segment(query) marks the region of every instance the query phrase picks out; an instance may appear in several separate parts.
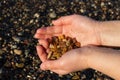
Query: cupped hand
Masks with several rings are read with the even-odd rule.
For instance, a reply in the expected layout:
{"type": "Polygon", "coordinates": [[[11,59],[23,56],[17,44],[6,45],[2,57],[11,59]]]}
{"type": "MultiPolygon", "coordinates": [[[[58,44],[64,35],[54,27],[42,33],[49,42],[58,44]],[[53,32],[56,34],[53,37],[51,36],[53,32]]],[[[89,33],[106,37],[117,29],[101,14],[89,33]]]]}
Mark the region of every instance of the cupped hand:
{"type": "Polygon", "coordinates": [[[53,36],[57,36],[63,34],[67,36],[69,36],[77,39],[77,42],[78,40],[81,44],[81,46],[83,46],[91,44],[95,45],[99,45],[101,44],[100,39],[98,28],[99,24],[99,22],[91,19],[87,17],[79,15],[71,15],[69,16],[64,16],[56,20],[55,20],[52,22],[54,26],[44,27],[37,30],[35,34],[35,38],[40,39],[45,39],[49,38],[53,36]]]}
{"type": "Polygon", "coordinates": [[[47,57],[47,55],[45,51],[42,46],[37,46],[37,52],[42,62],[41,66],[39,67],[43,70],[50,70],[60,75],[63,75],[68,74],[68,73],[77,71],[87,69],[85,68],[89,68],[88,64],[87,63],[87,57],[86,52],[88,51],[84,48],[80,48],[71,50],[66,53],[60,58],[56,60],[49,60],[45,57],[47,57]]]}

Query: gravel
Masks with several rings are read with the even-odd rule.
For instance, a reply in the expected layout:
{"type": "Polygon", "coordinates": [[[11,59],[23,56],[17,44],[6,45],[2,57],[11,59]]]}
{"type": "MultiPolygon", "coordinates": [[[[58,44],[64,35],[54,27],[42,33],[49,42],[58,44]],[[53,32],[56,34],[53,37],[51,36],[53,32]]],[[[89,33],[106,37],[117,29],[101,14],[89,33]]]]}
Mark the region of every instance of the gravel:
{"type": "Polygon", "coordinates": [[[0,80],[71,80],[71,79],[75,80],[77,78],[76,77],[80,77],[80,80],[113,80],[113,79],[97,71],[89,69],[90,70],[82,71],[83,74],[81,74],[77,73],[77,76],[75,77],[70,75],[66,75],[61,77],[58,75],[49,71],[43,71],[39,69],[39,64],[40,66],[41,62],[38,57],[35,47],[37,43],[37,40],[33,38],[34,35],[36,30],[41,27],[51,25],[51,21],[65,15],[75,14],[75,13],[93,18],[93,19],[101,21],[120,20],[120,0],[71,0],[0,0],[0,80]],[[95,77],[94,78],[94,74],[98,74],[103,76],[101,77],[97,76],[95,77]]]}

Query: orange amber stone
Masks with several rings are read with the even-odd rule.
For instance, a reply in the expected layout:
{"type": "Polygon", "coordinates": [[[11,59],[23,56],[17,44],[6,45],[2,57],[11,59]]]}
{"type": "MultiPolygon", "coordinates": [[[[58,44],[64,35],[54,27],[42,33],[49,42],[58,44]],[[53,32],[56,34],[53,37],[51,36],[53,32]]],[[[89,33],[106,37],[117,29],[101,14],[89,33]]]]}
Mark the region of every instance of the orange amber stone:
{"type": "Polygon", "coordinates": [[[69,37],[64,35],[59,35],[61,36],[56,36],[52,37],[52,39],[50,41],[49,50],[47,58],[50,59],[54,60],[60,58],[63,54],[72,49],[79,48],[81,47],[79,46],[81,46],[79,42],[76,42],[78,41],[74,38],[69,37]]]}

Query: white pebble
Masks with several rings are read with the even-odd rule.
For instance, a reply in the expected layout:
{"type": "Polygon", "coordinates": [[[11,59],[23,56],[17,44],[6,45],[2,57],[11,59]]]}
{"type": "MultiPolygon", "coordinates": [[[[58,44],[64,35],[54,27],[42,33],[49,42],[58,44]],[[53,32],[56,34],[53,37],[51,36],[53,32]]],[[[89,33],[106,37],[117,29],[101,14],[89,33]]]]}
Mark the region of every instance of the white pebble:
{"type": "Polygon", "coordinates": [[[35,17],[39,18],[38,17],[40,16],[39,13],[35,13],[34,16],[35,17]]]}

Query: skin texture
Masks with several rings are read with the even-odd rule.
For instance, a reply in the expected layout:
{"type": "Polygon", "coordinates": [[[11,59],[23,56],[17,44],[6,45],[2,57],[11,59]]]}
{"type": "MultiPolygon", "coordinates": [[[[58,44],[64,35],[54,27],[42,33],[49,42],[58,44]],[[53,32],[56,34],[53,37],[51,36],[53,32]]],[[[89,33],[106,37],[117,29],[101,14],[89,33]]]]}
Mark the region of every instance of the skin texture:
{"type": "Polygon", "coordinates": [[[103,21],[105,22],[100,22],[100,24],[99,29],[97,29],[99,33],[100,31],[100,34],[99,34],[101,38],[101,44],[107,46],[111,46],[115,47],[113,46],[117,47],[115,46],[120,47],[120,21],[103,21]]]}
{"type": "Polygon", "coordinates": [[[51,26],[46,28],[46,27],[38,29],[35,35],[35,39],[36,38],[44,39],[49,38],[53,36],[64,34],[67,36],[69,36],[77,39],[77,41],[81,42],[81,44],[82,46],[90,44],[99,45],[100,45],[100,41],[99,37],[100,38],[98,33],[96,31],[97,25],[99,25],[98,22],[84,16],[74,15],[70,15],[72,16],[68,16],[62,17],[52,22],[54,25],[55,26],[51,26]]]}
{"type": "Polygon", "coordinates": [[[82,49],[76,49],[69,51],[59,59],[57,60],[45,60],[46,58],[45,52],[44,54],[40,51],[44,50],[40,48],[42,47],[38,46],[37,45],[37,50],[40,57],[41,55],[40,59],[44,62],[41,64],[41,69],[44,70],[50,70],[57,73],[61,75],[68,74],[68,73],[76,71],[81,70],[88,68],[87,64],[86,63],[86,57],[84,57],[85,55],[80,53],[82,49]],[[77,62],[78,62],[79,60],[79,64],[74,63],[77,62]],[[67,59],[69,56],[69,60],[67,59]],[[44,55],[44,59],[43,57],[44,55]]]}
{"type": "Polygon", "coordinates": [[[91,68],[95,69],[104,73],[110,76],[116,80],[120,80],[120,67],[119,69],[120,63],[120,50],[116,50],[108,48],[103,48],[97,47],[91,46],[93,47],[87,47],[86,51],[87,50],[90,50],[89,56],[87,62],[88,60],[88,64],[90,67],[91,68]]]}
{"type": "Polygon", "coordinates": [[[41,66],[39,67],[43,70],[50,70],[57,73],[61,75],[68,74],[68,73],[80,70],[83,70],[87,68],[92,68],[102,72],[116,79],[116,80],[120,80],[119,74],[120,68],[119,70],[120,62],[120,51],[118,50],[111,49],[107,48],[97,47],[97,45],[114,46],[120,47],[120,37],[118,37],[120,33],[120,21],[109,21],[101,22],[93,20],[84,16],[76,15],[71,15],[69,16],[62,17],[52,22],[55,25],[53,26],[47,27],[38,29],[34,37],[40,40],[38,42],[42,45],[36,47],[38,55],[40,58],[42,62],[41,66]],[[74,37],[82,44],[82,48],[76,49],[71,50],[66,53],[60,58],[57,60],[47,60],[47,52],[49,44],[47,40],[49,38],[53,36],[60,35],[62,34],[64,34],[67,36],[74,37]],[[90,45],[94,45],[95,46],[90,46],[90,45]],[[113,38],[114,35],[114,40],[113,38]],[[77,61],[77,66],[76,64],[77,61]]]}

